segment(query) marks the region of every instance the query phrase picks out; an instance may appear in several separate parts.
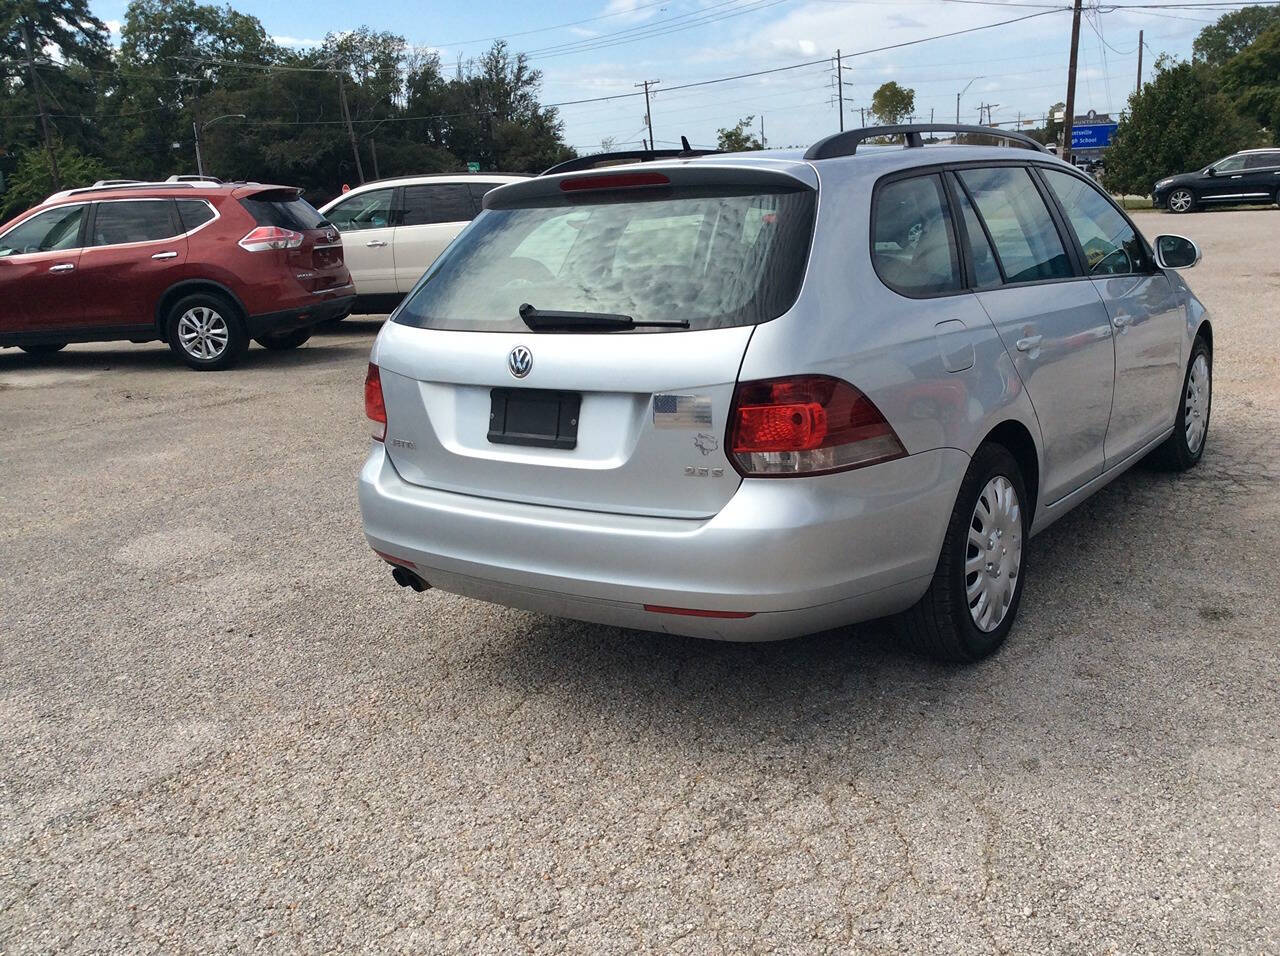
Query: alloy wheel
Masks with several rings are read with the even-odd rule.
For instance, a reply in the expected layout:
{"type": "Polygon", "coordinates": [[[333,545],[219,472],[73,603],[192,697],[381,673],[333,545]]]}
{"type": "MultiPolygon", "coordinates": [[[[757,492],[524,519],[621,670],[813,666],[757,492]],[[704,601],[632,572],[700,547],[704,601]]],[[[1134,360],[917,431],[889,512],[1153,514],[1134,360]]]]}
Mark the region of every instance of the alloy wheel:
{"type": "Polygon", "coordinates": [[[230,330],[224,317],[214,309],[206,306],[196,306],[183,313],[178,322],[178,337],[182,347],[192,357],[205,361],[214,360],[221,356],[226,349],[230,338],[230,330]]]}
{"type": "Polygon", "coordinates": [[[1169,206],[1172,211],[1179,213],[1184,213],[1191,209],[1193,202],[1193,198],[1190,191],[1183,189],[1173,191],[1169,198],[1169,206]]]}
{"type": "Polygon", "coordinates": [[[973,622],[982,631],[988,633],[997,629],[1005,618],[1017,592],[1023,545],[1022,517],[1017,493],[1012,483],[1004,475],[997,475],[988,482],[978,497],[970,523],[966,552],[965,571],[966,598],[973,622]]]}
{"type": "Polygon", "coordinates": [[[1211,396],[1211,373],[1207,358],[1204,354],[1196,355],[1187,379],[1187,387],[1184,403],[1184,425],[1187,448],[1193,456],[1199,452],[1206,435],[1211,396]]]}

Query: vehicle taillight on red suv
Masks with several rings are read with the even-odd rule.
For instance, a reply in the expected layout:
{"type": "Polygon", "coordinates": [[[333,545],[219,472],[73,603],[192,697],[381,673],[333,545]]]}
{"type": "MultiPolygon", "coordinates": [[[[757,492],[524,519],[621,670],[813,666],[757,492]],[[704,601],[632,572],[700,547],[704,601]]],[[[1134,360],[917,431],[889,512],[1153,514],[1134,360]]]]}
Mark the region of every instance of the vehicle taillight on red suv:
{"type": "Polygon", "coordinates": [[[303,242],[305,237],[302,233],[276,226],[259,226],[242,238],[238,244],[247,251],[254,252],[298,248],[303,242]]]}
{"type": "Polygon", "coordinates": [[[365,404],[366,416],[374,425],[372,436],[376,441],[385,441],[387,426],[387,415],[381,386],[379,366],[369,362],[365,384],[365,404]]]}
{"type": "Polygon", "coordinates": [[[738,383],[729,425],[729,445],[733,465],[746,477],[779,477],[813,475],[865,466],[906,456],[906,451],[886,419],[867,397],[849,383],[829,376],[811,375],[738,383]]]}

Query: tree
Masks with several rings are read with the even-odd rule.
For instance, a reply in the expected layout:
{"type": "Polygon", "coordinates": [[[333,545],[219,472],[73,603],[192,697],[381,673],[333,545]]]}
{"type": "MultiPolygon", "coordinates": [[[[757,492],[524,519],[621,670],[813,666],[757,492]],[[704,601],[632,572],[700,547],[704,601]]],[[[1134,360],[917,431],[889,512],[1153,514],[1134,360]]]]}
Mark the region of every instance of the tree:
{"type": "Polygon", "coordinates": [[[1270,128],[1273,143],[1280,145],[1280,19],[1276,24],[1264,32],[1250,45],[1226,64],[1222,69],[1223,87],[1234,100],[1241,113],[1252,119],[1260,126],[1270,128]]]}
{"type": "Polygon", "coordinates": [[[874,92],[871,102],[871,112],[882,125],[896,125],[902,123],[905,118],[913,114],[915,106],[915,89],[902,87],[894,81],[887,81],[874,92]]]}
{"type": "MultiPolygon", "coordinates": [[[[0,199],[0,222],[4,222],[47,198],[55,189],[51,168],[43,149],[29,146],[24,152],[8,182],[8,188],[0,199]]],[[[74,146],[60,145],[56,147],[62,189],[90,186],[98,180],[112,178],[113,174],[100,160],[87,156],[74,146]]]]}
{"type": "Polygon", "coordinates": [[[1280,23],[1280,5],[1258,5],[1244,8],[1224,15],[1211,25],[1200,31],[1193,44],[1193,58],[1212,66],[1221,66],[1253,43],[1263,32],[1280,23]]]}
{"type": "Polygon", "coordinates": [[[1161,57],[1156,64],[1156,74],[1141,90],[1130,95],[1126,112],[1122,115],[1107,155],[1107,185],[1113,192],[1146,194],[1161,177],[1202,167],[1216,159],[1253,144],[1257,136],[1251,124],[1240,117],[1230,98],[1221,91],[1215,71],[1205,65],[1161,57]]]}
{"type": "Polygon", "coordinates": [[[764,148],[761,142],[751,131],[754,121],[754,116],[748,116],[739,120],[733,128],[722,128],[717,130],[717,148],[726,152],[736,152],[758,150],[764,148]]]}

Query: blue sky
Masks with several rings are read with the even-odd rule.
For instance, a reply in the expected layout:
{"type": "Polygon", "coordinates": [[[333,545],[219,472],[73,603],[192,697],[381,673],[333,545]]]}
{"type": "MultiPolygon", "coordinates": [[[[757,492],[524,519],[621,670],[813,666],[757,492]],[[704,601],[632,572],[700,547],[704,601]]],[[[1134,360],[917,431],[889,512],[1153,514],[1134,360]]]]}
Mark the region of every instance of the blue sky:
{"type": "MultiPolygon", "coordinates": [[[[1037,13],[1067,0],[701,0],[565,0],[552,6],[499,1],[429,6],[407,0],[376,0],[360,5],[334,0],[231,0],[236,10],[257,16],[277,41],[301,47],[360,24],[401,34],[413,45],[438,49],[446,63],[483,52],[490,37],[504,35],[544,73],[543,100],[553,103],[636,91],[633,84],[645,79],[661,79],[652,101],[655,139],[675,143],[683,133],[696,144],[715,143],[715,131],[748,115],[763,116],[770,146],[805,145],[837,128],[833,71],[825,64],[678,91],[663,88],[833,56],[838,47],[845,56],[846,126],[857,125],[857,106],[868,106],[873,89],[890,78],[915,89],[917,121],[955,121],[956,93],[977,76],[960,102],[962,122],[977,122],[979,104],[991,103],[995,121],[1041,116],[1050,104],[1064,99],[1071,19],[1069,12],[1053,12],[1017,23],[873,54],[856,53],[1037,13]]],[[[1173,9],[1094,11],[1083,24],[1076,110],[1119,111],[1135,85],[1138,29],[1145,30],[1144,72],[1148,77],[1160,52],[1187,57],[1195,34],[1224,11],[1173,9]]],[[[603,137],[637,145],[643,133],[644,99],[636,97],[562,107],[567,141],[581,150],[598,149],[603,137]]],[[[117,29],[127,0],[95,0],[93,12],[117,29]]]]}

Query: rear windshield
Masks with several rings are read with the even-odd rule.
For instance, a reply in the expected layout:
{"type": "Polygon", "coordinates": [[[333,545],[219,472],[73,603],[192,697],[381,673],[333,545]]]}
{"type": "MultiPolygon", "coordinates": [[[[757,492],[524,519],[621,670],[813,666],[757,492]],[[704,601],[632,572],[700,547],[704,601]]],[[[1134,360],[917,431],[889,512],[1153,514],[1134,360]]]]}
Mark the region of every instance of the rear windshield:
{"type": "Polygon", "coordinates": [[[249,212],[260,226],[274,226],[295,230],[307,230],[319,228],[326,224],[324,217],[305,200],[292,193],[260,193],[250,197],[243,198],[239,201],[249,212]]]}
{"type": "MultiPolygon", "coordinates": [[[[803,279],[814,215],[814,193],[807,189],[764,191],[756,187],[744,189],[699,187],[579,198],[552,206],[488,209],[464,231],[400,309],[395,321],[420,328],[497,332],[528,331],[518,313],[525,302],[542,311],[599,312],[629,315],[637,321],[685,319],[694,330],[758,324],[777,317],[793,305],[803,279]]],[[[639,327],[636,332],[661,331],[639,327]]]]}

